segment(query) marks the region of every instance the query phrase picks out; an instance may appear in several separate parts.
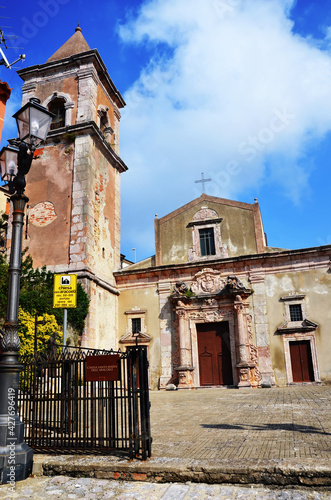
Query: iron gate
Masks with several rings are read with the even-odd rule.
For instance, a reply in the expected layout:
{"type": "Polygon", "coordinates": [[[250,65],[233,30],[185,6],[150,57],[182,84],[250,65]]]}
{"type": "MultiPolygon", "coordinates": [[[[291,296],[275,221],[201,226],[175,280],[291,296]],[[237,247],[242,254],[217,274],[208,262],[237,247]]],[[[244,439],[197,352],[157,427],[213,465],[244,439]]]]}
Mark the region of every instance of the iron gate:
{"type": "Polygon", "coordinates": [[[95,453],[110,454],[116,451],[127,453],[130,458],[140,458],[144,460],[151,455],[150,417],[147,348],[143,346],[128,347],[126,352],[84,349],[66,346],[63,352],[56,352],[19,359],[24,368],[20,375],[19,398],[19,414],[25,425],[25,442],[36,451],[63,453],[95,453]],[[86,357],[104,354],[119,354],[119,381],[87,381],[86,372],[86,357]]]}

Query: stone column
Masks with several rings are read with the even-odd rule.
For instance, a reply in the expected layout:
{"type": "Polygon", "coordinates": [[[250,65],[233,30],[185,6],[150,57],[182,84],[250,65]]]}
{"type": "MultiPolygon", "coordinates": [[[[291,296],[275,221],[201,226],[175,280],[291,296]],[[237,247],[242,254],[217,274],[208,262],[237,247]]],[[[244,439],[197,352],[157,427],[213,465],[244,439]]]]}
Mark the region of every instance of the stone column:
{"type": "Polygon", "coordinates": [[[159,385],[160,389],[164,389],[172,380],[173,373],[172,354],[172,340],[173,336],[172,329],[172,322],[171,307],[169,297],[171,290],[171,286],[169,282],[158,283],[159,306],[160,328],[160,355],[161,373],[159,381],[159,385]]]}
{"type": "Polygon", "coordinates": [[[264,273],[252,273],[249,279],[252,284],[254,292],[252,296],[253,301],[254,317],[256,337],[256,342],[258,357],[259,369],[262,377],[261,384],[263,386],[276,386],[274,372],[272,367],[270,351],[269,329],[268,322],[267,309],[265,292],[264,273]]]}
{"type": "Polygon", "coordinates": [[[186,347],[185,328],[186,316],[185,311],[181,310],[177,311],[177,313],[179,320],[179,342],[180,362],[180,366],[186,366],[187,364],[187,359],[186,361],[187,355],[186,347]]]}
{"type": "Polygon", "coordinates": [[[239,381],[238,386],[239,388],[246,387],[251,387],[250,374],[250,364],[248,358],[248,347],[249,343],[248,336],[247,327],[244,316],[245,306],[242,300],[242,296],[237,295],[234,303],[234,307],[236,314],[236,324],[238,344],[238,349],[239,361],[237,367],[239,370],[239,381]]]}
{"type": "Polygon", "coordinates": [[[179,361],[180,365],[175,369],[178,373],[179,381],[178,388],[190,388],[192,385],[192,380],[191,373],[193,370],[191,356],[191,351],[190,344],[187,332],[188,328],[187,319],[187,315],[186,311],[182,309],[178,309],[176,313],[178,317],[179,328],[178,326],[179,340],[179,361]]]}

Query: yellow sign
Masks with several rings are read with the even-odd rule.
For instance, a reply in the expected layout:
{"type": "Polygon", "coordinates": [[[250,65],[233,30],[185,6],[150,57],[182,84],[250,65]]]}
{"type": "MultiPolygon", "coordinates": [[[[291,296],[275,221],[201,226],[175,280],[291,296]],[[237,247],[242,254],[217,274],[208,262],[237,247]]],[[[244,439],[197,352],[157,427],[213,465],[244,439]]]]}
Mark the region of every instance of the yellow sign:
{"type": "Polygon", "coordinates": [[[55,274],[54,279],[53,308],[77,308],[77,275],[69,274],[55,274]]]}

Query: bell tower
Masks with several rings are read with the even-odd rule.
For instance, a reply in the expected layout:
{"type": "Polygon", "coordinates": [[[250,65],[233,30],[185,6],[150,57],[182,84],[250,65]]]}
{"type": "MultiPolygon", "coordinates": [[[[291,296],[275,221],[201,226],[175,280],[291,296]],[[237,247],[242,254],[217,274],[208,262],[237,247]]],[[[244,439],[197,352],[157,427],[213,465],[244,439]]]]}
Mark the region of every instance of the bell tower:
{"type": "Polygon", "coordinates": [[[37,151],[27,181],[26,193],[29,198],[24,238],[24,245],[28,247],[35,266],[46,265],[48,269],[58,273],[68,272],[75,273],[89,295],[90,309],[81,345],[92,347],[108,348],[116,346],[117,291],[113,271],[120,269],[120,174],[128,169],[119,156],[119,133],[120,109],[125,106],[125,102],[111,79],[97,50],[89,47],[78,26],[74,34],[44,64],[32,66],[17,72],[23,80],[23,105],[32,97],[36,97],[55,115],[44,147],[37,151]]]}

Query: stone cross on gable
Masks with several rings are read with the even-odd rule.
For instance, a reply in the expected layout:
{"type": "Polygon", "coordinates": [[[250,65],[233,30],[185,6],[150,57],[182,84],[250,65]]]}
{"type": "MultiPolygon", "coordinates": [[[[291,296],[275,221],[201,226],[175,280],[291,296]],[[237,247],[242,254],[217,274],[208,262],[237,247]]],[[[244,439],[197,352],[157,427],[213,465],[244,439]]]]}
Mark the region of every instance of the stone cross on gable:
{"type": "Polygon", "coordinates": [[[196,180],[195,183],[201,183],[202,185],[202,193],[206,192],[205,191],[205,183],[210,181],[213,179],[209,178],[205,179],[204,177],[204,173],[202,171],[201,175],[201,179],[200,180],[196,180]]]}

